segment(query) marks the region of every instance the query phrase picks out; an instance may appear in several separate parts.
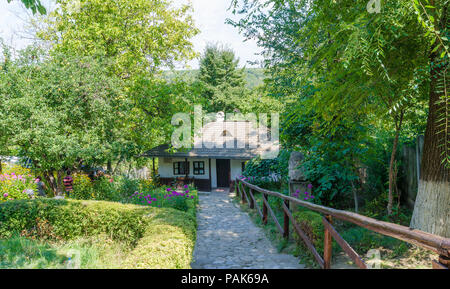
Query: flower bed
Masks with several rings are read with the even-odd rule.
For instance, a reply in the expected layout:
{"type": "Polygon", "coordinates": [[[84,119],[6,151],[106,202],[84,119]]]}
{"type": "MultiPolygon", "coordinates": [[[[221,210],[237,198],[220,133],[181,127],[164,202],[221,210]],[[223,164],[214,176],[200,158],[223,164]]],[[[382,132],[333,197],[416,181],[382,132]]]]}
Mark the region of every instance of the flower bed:
{"type": "Polygon", "coordinates": [[[128,201],[131,203],[147,206],[167,208],[172,208],[183,211],[188,212],[195,215],[195,206],[198,201],[198,191],[192,186],[185,185],[183,191],[178,191],[170,187],[159,187],[155,188],[151,187],[142,187],[142,190],[140,192],[136,191],[130,196],[128,201]]]}
{"type": "Polygon", "coordinates": [[[28,169],[16,166],[10,167],[6,166],[3,174],[0,174],[0,203],[10,200],[29,199],[29,195],[26,193],[28,189],[31,193],[36,191],[35,179],[32,175],[30,170],[28,169]]]}

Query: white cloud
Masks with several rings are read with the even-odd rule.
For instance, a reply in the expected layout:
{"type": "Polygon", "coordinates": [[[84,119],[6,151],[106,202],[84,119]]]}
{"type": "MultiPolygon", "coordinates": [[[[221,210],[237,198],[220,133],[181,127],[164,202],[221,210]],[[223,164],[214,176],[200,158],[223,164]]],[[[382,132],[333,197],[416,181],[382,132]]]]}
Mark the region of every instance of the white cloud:
{"type": "MultiPolygon", "coordinates": [[[[196,25],[200,30],[200,32],[193,40],[194,47],[196,51],[201,53],[208,43],[218,43],[226,45],[233,49],[238,57],[240,58],[240,66],[245,66],[249,67],[252,66],[246,63],[249,61],[262,60],[261,56],[254,54],[261,51],[254,40],[249,40],[244,42],[245,38],[239,34],[238,29],[228,24],[224,24],[227,18],[234,18],[232,13],[228,10],[231,0],[191,0],[194,9],[193,16],[196,25]]],[[[195,68],[198,67],[198,60],[194,60],[188,64],[195,68]]],[[[189,1],[183,0],[176,0],[173,2],[177,5],[186,3],[189,1]]]]}

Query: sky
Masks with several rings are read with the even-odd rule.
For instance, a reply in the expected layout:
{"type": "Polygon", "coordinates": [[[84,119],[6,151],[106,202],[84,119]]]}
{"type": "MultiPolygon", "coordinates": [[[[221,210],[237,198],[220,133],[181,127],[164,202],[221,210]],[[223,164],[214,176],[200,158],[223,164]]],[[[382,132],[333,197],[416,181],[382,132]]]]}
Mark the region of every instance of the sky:
{"type": "MultiPolygon", "coordinates": [[[[255,40],[244,41],[244,37],[240,35],[237,29],[225,23],[226,18],[234,18],[229,8],[231,0],[190,0],[193,6],[193,16],[196,26],[200,29],[200,33],[192,39],[195,51],[201,53],[208,43],[216,43],[224,45],[232,49],[240,60],[240,67],[258,67],[258,65],[250,65],[247,61],[262,61],[262,56],[254,55],[262,50],[258,47],[255,40]]],[[[24,8],[22,3],[18,0],[13,0],[10,4],[5,0],[0,0],[0,37],[4,39],[7,44],[11,45],[17,49],[23,48],[32,42],[31,40],[23,37],[23,32],[29,12],[24,8]]],[[[189,67],[194,69],[198,68],[198,58],[188,63],[189,67]]],[[[188,2],[187,0],[172,0],[176,6],[188,2]]],[[[47,7],[50,5],[51,1],[40,1],[47,7]]],[[[186,67],[177,66],[177,69],[182,69],[186,67]]]]}

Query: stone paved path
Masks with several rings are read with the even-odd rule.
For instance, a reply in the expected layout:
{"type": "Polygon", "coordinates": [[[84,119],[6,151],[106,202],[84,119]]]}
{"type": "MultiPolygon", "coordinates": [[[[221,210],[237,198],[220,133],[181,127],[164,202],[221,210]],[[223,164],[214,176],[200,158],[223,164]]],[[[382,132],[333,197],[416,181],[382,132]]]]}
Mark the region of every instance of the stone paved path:
{"type": "Polygon", "coordinates": [[[284,269],[301,269],[306,267],[298,262],[300,260],[291,255],[277,253],[276,249],[271,243],[265,235],[262,229],[256,226],[251,220],[247,213],[241,211],[231,200],[232,195],[225,191],[217,190],[207,194],[200,194],[200,207],[197,216],[198,223],[197,240],[194,252],[194,261],[191,268],[220,269],[275,269],[279,268],[284,269]]]}

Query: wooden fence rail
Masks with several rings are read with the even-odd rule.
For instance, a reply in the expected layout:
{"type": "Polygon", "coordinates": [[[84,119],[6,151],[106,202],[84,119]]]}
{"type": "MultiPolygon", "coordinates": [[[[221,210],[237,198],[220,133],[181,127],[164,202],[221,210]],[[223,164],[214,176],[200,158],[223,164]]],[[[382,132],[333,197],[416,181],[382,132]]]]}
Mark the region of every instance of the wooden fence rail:
{"type": "Polygon", "coordinates": [[[382,221],[371,218],[351,212],[340,210],[318,205],[300,200],[300,199],[284,195],[278,192],[269,191],[249,183],[244,180],[237,178],[236,183],[237,190],[243,203],[248,203],[251,209],[255,209],[260,216],[264,224],[267,224],[269,214],[275,224],[282,237],[289,238],[289,227],[291,222],[294,231],[302,239],[306,246],[311,252],[321,268],[327,269],[331,268],[332,246],[333,238],[338,244],[359,268],[364,269],[368,267],[362,259],[340,235],[333,226],[333,218],[349,222],[378,233],[404,241],[439,254],[439,260],[432,260],[432,267],[438,269],[450,269],[450,238],[446,238],[396,224],[382,221]],[[316,249],[305,233],[297,223],[290,209],[290,204],[296,204],[311,210],[323,214],[324,234],[324,257],[320,256],[316,249]],[[284,217],[284,222],[282,227],[268,202],[268,196],[276,197],[283,200],[282,205],[284,217]],[[263,205],[262,212],[255,199],[255,191],[262,194],[263,205]],[[249,190],[247,195],[246,187],[249,190]]]}

